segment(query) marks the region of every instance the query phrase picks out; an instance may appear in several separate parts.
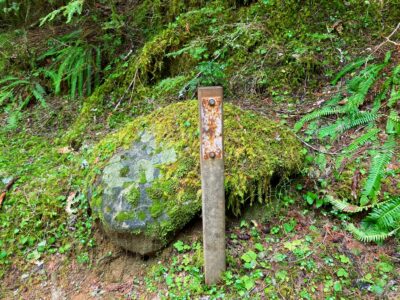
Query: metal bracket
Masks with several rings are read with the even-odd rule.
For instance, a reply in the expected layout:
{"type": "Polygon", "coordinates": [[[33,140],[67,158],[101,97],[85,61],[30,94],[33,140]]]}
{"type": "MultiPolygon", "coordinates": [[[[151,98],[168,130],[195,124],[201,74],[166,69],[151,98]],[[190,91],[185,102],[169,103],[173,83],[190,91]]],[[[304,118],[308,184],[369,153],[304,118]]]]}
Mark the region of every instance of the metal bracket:
{"type": "Polygon", "coordinates": [[[200,110],[201,132],[201,155],[204,160],[213,159],[223,159],[223,138],[222,131],[223,133],[222,112],[222,97],[203,97],[201,100],[200,110]]]}

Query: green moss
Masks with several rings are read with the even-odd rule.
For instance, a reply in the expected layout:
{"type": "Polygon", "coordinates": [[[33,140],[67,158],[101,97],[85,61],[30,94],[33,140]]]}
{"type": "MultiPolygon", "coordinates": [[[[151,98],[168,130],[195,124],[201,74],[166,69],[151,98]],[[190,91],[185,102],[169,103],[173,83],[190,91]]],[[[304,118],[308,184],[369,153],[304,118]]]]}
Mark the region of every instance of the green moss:
{"type": "Polygon", "coordinates": [[[141,170],[140,173],[139,183],[142,184],[148,183],[147,182],[146,174],[144,170],[141,170]]]}
{"type": "Polygon", "coordinates": [[[138,187],[134,184],[131,184],[133,185],[129,188],[129,192],[125,195],[127,201],[133,208],[137,207],[140,197],[140,191],[138,187]]]}
{"type": "Polygon", "coordinates": [[[132,183],[130,182],[124,182],[122,186],[123,189],[125,189],[132,185],[132,183]]]}
{"type": "Polygon", "coordinates": [[[170,195],[170,194],[175,192],[177,184],[177,182],[171,178],[171,179],[168,180],[164,179],[158,179],[153,182],[152,185],[146,188],[146,192],[150,199],[154,201],[158,201],[163,198],[164,195],[170,195]]]}
{"type": "MultiPolygon", "coordinates": [[[[189,87],[191,96],[195,84],[210,80],[214,73],[211,69],[211,65],[218,66],[229,84],[225,84],[227,94],[234,98],[246,97],[255,101],[267,96],[277,101],[293,101],[292,93],[304,93],[304,86],[308,90],[319,87],[321,80],[324,79],[356,50],[369,42],[371,31],[378,36],[383,27],[394,28],[400,15],[399,10],[391,9],[389,13],[383,11],[377,2],[359,2],[355,1],[345,4],[340,2],[312,3],[305,4],[295,0],[283,1],[254,1],[249,2],[224,0],[220,1],[207,1],[201,4],[190,1],[142,1],[132,11],[134,28],[147,28],[147,32],[142,32],[144,44],[130,59],[128,63],[123,60],[113,73],[95,93],[85,101],[79,116],[69,132],[64,137],[63,142],[79,143],[88,131],[93,131],[95,126],[92,121],[95,117],[105,124],[110,124],[110,119],[123,120],[150,112],[156,107],[163,106],[175,100],[182,87],[189,87]],[[121,113],[113,112],[107,120],[101,121],[107,108],[106,103],[116,103],[121,100],[121,113]],[[191,80],[200,72],[206,76],[191,80]],[[337,21],[341,25],[335,28],[331,27],[337,21]],[[136,87],[131,91],[133,77],[136,87]],[[198,56],[198,49],[202,49],[203,53],[198,56]],[[301,16],[293,19],[293,15],[301,16]]],[[[119,125],[126,124],[122,120],[119,125]]],[[[212,83],[218,83],[216,78],[212,83]]]]}
{"type": "MultiPolygon", "coordinates": [[[[27,253],[41,241],[56,237],[58,248],[68,243],[72,243],[77,240],[86,240],[85,244],[80,245],[86,247],[86,242],[91,239],[91,226],[92,218],[89,214],[87,199],[83,193],[79,197],[79,205],[74,209],[79,217],[76,221],[76,225],[80,232],[69,230],[67,225],[69,216],[65,211],[67,198],[71,191],[77,191],[77,187],[85,187],[85,182],[84,178],[89,170],[80,168],[84,156],[79,154],[73,155],[59,153],[50,140],[42,136],[30,136],[23,131],[16,134],[4,133],[0,127],[0,181],[6,179],[19,176],[18,180],[7,195],[7,201],[3,202],[0,215],[1,228],[0,233],[1,248],[7,256],[0,259],[0,278],[4,274],[3,270],[12,264],[23,267],[23,260],[27,258],[27,253]],[[23,244],[16,242],[25,236],[29,236],[29,241],[23,244]]],[[[94,202],[101,206],[101,199],[96,193],[94,202]]],[[[46,247],[43,254],[51,251],[46,247]]]]}
{"type": "Polygon", "coordinates": [[[155,219],[161,216],[164,210],[165,203],[164,203],[161,201],[153,201],[153,202],[150,208],[150,212],[151,216],[155,219]]]}
{"type": "MultiPolygon", "coordinates": [[[[75,233],[66,229],[65,201],[69,192],[91,185],[101,169],[118,148],[130,146],[144,127],[154,130],[159,141],[169,140],[178,152],[178,161],[162,169],[163,178],[150,193],[151,198],[165,203],[165,209],[170,219],[148,230],[149,235],[167,235],[186,222],[200,207],[200,189],[198,155],[197,107],[195,102],[181,103],[146,117],[137,117],[175,100],[179,90],[197,74],[198,63],[205,63],[217,53],[224,53],[215,61],[223,66],[229,84],[224,88],[229,98],[263,99],[270,96],[276,99],[283,94],[287,98],[301,86],[301,96],[314,87],[319,88],[322,80],[372,40],[387,36],[399,21],[400,13],[397,3],[376,1],[320,2],[316,1],[305,4],[300,1],[238,1],[249,5],[238,9],[235,1],[157,1],[145,0],[130,11],[137,29],[148,28],[140,34],[143,43],[128,61],[123,60],[101,87],[90,97],[86,98],[73,126],[64,136],[63,141],[76,145],[97,128],[103,130],[116,119],[114,128],[121,127],[128,119],[136,119],[114,135],[106,137],[96,148],[93,155],[83,150],[73,155],[57,153],[58,146],[39,132],[34,131],[37,136],[30,136],[22,131],[16,134],[0,132],[0,175],[2,179],[17,176],[21,177],[2,205],[0,238],[7,253],[22,257],[34,248],[34,242],[29,248],[15,242],[28,231],[38,242],[56,235],[58,245],[73,242],[75,233]],[[195,59],[187,52],[175,57],[167,54],[187,47],[194,49],[199,46],[207,48],[208,58],[195,59]],[[81,169],[82,159],[87,159],[91,169],[81,169]],[[137,73],[134,91],[128,88],[137,73]],[[341,32],[332,27],[337,21],[342,27],[341,32]],[[117,111],[112,110],[121,98],[121,105],[117,111]],[[181,206],[181,216],[175,206],[181,206]]],[[[273,172],[285,177],[300,168],[299,145],[289,131],[260,117],[226,105],[226,187],[228,206],[237,214],[242,207],[265,196],[273,172]],[[281,147],[278,139],[283,139],[288,146],[281,147]]],[[[0,35],[0,72],[20,67],[25,68],[28,61],[34,62],[33,51],[26,51],[26,42],[17,44],[13,27],[12,32],[0,35]]],[[[92,211],[101,210],[102,194],[99,186],[91,199],[92,211]]],[[[78,222],[91,222],[84,198],[80,204],[78,222]]],[[[349,183],[340,188],[343,196],[350,197],[349,183]]],[[[14,262],[14,258],[8,259],[7,266],[14,262]]],[[[140,213],[137,217],[145,219],[145,213],[140,213]]],[[[352,179],[344,173],[345,180],[352,179]]],[[[77,228],[88,228],[84,224],[77,228]]]]}
{"type": "Polygon", "coordinates": [[[132,211],[122,211],[124,212],[120,212],[116,215],[115,220],[119,222],[123,222],[125,221],[134,219],[136,217],[136,213],[132,211]]]}
{"type": "MultiPolygon", "coordinates": [[[[90,204],[93,210],[100,210],[102,207],[102,187],[100,186],[96,186],[98,187],[95,187],[90,200],[90,204]]],[[[94,177],[89,177],[92,178],[94,177]]]]}
{"type": "Polygon", "coordinates": [[[139,220],[143,221],[145,220],[147,216],[145,212],[143,211],[139,211],[141,212],[138,212],[137,216],[139,220]]]}
{"type": "Polygon", "coordinates": [[[132,78],[137,78],[135,88],[130,94],[130,100],[133,100],[135,109],[133,115],[137,116],[151,111],[154,107],[149,104],[148,98],[157,97],[158,104],[167,104],[169,100],[175,99],[177,93],[185,82],[193,77],[180,75],[195,67],[196,63],[190,57],[176,58],[182,62],[174,65],[171,58],[167,59],[166,54],[180,49],[187,41],[196,37],[204,30],[203,26],[208,23],[209,18],[217,17],[221,20],[230,15],[221,7],[221,3],[212,2],[203,8],[183,14],[175,21],[149,39],[137,53],[131,57],[127,68],[126,63],[120,65],[111,77],[89,97],[85,101],[76,122],[62,140],[63,143],[82,143],[82,133],[93,127],[92,122],[94,115],[101,116],[105,108],[102,104],[105,98],[111,99],[111,103],[125,97],[132,83],[132,78]],[[191,30],[186,30],[189,23],[191,30]]]}
{"type": "Polygon", "coordinates": [[[123,167],[120,171],[120,177],[126,177],[127,174],[128,176],[129,172],[129,166],[127,166],[123,167]]]}

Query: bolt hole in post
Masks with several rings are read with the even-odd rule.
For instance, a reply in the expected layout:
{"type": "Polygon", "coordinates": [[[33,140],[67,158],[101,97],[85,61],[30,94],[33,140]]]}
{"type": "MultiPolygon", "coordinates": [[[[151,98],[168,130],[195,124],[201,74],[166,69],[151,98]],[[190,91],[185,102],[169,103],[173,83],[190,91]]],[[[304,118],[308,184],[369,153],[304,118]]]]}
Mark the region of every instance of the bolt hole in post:
{"type": "Polygon", "coordinates": [[[201,134],[200,149],[202,194],[203,245],[204,249],[204,258],[205,284],[213,284],[218,282],[226,268],[225,245],[225,207],[223,141],[223,87],[199,87],[198,93],[200,120],[200,130],[201,134]]]}

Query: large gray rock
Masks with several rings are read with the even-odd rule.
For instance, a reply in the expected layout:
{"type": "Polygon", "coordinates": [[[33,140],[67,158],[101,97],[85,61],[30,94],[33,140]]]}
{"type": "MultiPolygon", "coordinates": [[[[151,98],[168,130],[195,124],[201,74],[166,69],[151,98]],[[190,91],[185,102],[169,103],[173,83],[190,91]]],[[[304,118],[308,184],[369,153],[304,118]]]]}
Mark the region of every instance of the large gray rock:
{"type": "Polygon", "coordinates": [[[168,217],[164,211],[154,212],[154,202],[149,196],[147,190],[151,186],[155,179],[159,179],[161,174],[159,169],[161,165],[176,161],[176,155],[174,150],[170,148],[163,148],[163,145],[157,145],[153,134],[147,131],[143,131],[140,135],[140,139],[132,144],[130,149],[118,152],[112,157],[104,169],[101,179],[101,185],[103,190],[101,207],[97,207],[98,211],[101,215],[105,231],[114,242],[124,248],[137,253],[144,254],[148,254],[159,250],[163,243],[159,239],[149,237],[144,234],[145,229],[151,224],[168,220],[168,217]]]}

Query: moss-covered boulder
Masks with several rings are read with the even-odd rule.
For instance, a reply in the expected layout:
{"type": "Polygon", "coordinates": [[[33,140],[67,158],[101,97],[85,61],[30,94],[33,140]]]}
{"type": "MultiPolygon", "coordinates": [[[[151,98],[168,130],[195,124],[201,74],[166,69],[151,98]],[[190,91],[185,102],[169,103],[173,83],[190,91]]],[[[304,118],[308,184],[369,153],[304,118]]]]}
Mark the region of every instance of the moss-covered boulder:
{"type": "MultiPolygon", "coordinates": [[[[170,105],[147,116],[138,118],[118,132],[103,139],[95,150],[96,163],[102,171],[91,200],[92,208],[101,220],[106,233],[119,245],[131,251],[143,254],[153,253],[166,245],[171,238],[201,211],[201,191],[199,153],[198,107],[196,101],[188,101],[170,105]]],[[[228,208],[235,214],[239,214],[244,207],[255,201],[265,202],[272,176],[285,177],[298,171],[302,163],[301,146],[292,133],[286,128],[259,115],[242,110],[227,103],[224,107],[225,153],[225,187],[228,208]]]]}

